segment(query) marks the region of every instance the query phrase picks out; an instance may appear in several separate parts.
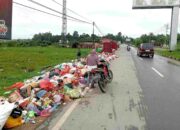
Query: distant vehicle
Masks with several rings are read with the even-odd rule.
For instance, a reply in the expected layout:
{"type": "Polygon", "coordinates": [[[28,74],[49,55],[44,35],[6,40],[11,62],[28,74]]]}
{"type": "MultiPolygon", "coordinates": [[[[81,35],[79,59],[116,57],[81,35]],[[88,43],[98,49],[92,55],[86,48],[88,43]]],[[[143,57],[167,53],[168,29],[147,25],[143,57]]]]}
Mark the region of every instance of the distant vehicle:
{"type": "Polygon", "coordinates": [[[154,45],[151,43],[144,43],[140,44],[140,45],[137,50],[137,55],[140,56],[148,56],[152,58],[154,57],[154,45]]]}
{"type": "Polygon", "coordinates": [[[127,51],[130,51],[131,48],[130,45],[127,45],[127,51]]]}

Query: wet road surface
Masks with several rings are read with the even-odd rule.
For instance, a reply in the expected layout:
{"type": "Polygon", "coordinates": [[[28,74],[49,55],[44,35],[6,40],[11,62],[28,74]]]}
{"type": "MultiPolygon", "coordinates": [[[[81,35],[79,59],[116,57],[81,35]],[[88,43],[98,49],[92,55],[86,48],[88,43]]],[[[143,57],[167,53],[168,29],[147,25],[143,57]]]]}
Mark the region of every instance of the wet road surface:
{"type": "Polygon", "coordinates": [[[142,88],[144,97],[144,101],[148,107],[148,111],[147,126],[148,130],[180,130],[180,77],[180,67],[168,63],[168,59],[157,55],[155,55],[153,59],[145,57],[141,58],[137,56],[136,55],[136,50],[134,49],[133,48],[131,53],[137,70],[137,74],[141,88],[142,88]]]}

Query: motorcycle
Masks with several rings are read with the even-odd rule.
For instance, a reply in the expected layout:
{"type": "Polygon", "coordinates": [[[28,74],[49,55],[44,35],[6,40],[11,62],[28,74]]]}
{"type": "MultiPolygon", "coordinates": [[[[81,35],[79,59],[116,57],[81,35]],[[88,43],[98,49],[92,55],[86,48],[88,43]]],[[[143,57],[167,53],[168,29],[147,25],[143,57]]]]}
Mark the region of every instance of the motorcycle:
{"type": "Polygon", "coordinates": [[[113,73],[111,69],[110,70],[110,66],[108,62],[104,60],[100,60],[99,64],[97,65],[97,69],[99,69],[100,74],[101,78],[101,82],[102,80],[104,82],[104,86],[102,86],[102,82],[99,86],[101,91],[104,93],[106,92],[106,88],[107,84],[108,83],[112,82],[113,78],[113,73]]]}
{"type": "Polygon", "coordinates": [[[127,47],[127,51],[131,51],[129,50],[131,49],[129,45],[127,47]]]}
{"type": "Polygon", "coordinates": [[[113,78],[113,73],[111,69],[110,68],[109,63],[104,60],[100,60],[98,66],[97,64],[97,68],[93,69],[89,72],[88,72],[83,76],[89,79],[87,80],[91,80],[91,84],[92,86],[96,83],[97,83],[102,93],[106,93],[107,83],[108,83],[112,82],[113,78]]]}
{"type": "Polygon", "coordinates": [[[104,72],[101,68],[98,68],[94,69],[90,72],[93,74],[94,80],[93,79],[92,84],[97,83],[98,83],[99,89],[100,87],[101,92],[105,93],[106,91],[106,85],[105,81],[104,72]]]}
{"type": "Polygon", "coordinates": [[[110,64],[106,61],[104,60],[100,60],[98,66],[96,67],[103,69],[105,80],[107,80],[108,83],[112,82],[113,77],[113,73],[111,69],[110,68],[110,64]]]}

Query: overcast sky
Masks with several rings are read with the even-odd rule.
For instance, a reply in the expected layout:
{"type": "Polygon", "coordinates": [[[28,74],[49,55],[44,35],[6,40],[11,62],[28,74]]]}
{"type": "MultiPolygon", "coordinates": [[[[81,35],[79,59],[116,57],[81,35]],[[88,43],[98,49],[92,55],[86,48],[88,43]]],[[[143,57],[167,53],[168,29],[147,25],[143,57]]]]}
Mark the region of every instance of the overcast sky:
{"type": "MultiPolygon", "coordinates": [[[[136,10],[132,9],[132,0],[67,0],[67,8],[68,8],[76,12],[92,21],[95,21],[98,26],[104,35],[108,33],[116,34],[121,31],[123,35],[133,37],[137,37],[143,34],[147,34],[151,32],[155,33],[165,33],[166,32],[164,24],[170,24],[171,18],[171,9],[152,9],[136,10]]],[[[25,8],[15,4],[13,4],[13,39],[22,38],[32,38],[33,35],[42,32],[51,32],[55,35],[57,34],[61,34],[62,26],[62,19],[25,8]]],[[[92,25],[67,20],[67,32],[72,34],[75,30],[79,32],[79,34],[85,33],[92,34],[92,25]]],[[[50,0],[34,0],[36,1],[61,12],[62,12],[62,6],[58,5],[50,0]]],[[[33,7],[46,11],[56,14],[56,13],[43,8],[25,0],[14,0],[14,1],[33,7]]],[[[67,11],[67,14],[74,17],[87,21],[87,20],[75,15],[69,11],[67,11]]],[[[96,29],[95,32],[98,36],[100,34],[96,29]]],[[[62,4],[62,0],[55,0],[62,4]]],[[[180,23],[178,27],[180,33],[180,23]]],[[[179,18],[179,24],[180,22],[180,16],[179,18]]]]}

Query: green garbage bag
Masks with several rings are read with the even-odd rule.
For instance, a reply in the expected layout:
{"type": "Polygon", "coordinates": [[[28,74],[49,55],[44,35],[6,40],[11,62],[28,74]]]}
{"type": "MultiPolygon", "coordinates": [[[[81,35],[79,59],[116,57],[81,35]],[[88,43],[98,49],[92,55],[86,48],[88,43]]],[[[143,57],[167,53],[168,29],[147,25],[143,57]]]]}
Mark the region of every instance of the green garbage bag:
{"type": "Polygon", "coordinates": [[[66,94],[67,94],[72,98],[80,98],[81,93],[80,92],[78,88],[76,89],[72,89],[67,91],[66,94]]]}
{"type": "Polygon", "coordinates": [[[101,53],[102,52],[102,48],[96,48],[96,52],[101,53]]]}

